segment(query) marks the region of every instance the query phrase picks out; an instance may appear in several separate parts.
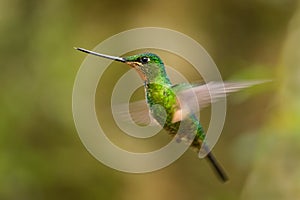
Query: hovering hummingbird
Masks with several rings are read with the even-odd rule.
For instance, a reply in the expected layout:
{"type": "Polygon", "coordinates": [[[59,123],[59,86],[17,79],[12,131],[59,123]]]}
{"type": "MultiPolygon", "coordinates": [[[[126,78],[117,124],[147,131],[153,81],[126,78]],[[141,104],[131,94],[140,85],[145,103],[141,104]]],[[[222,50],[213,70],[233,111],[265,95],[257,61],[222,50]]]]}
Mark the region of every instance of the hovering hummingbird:
{"type": "MultiPolygon", "coordinates": [[[[166,72],[164,64],[160,57],[152,53],[144,53],[126,57],[119,57],[102,54],[81,48],[74,48],[80,51],[97,56],[109,59],[128,64],[131,67],[136,70],[144,83],[145,95],[146,101],[148,108],[147,112],[154,118],[157,123],[161,126],[169,133],[174,136],[176,135],[176,141],[179,142],[183,141],[190,142],[192,146],[198,153],[205,138],[205,133],[195,113],[204,107],[208,106],[211,102],[215,102],[223,97],[228,93],[234,92],[253,85],[261,83],[261,81],[239,82],[211,82],[201,85],[191,85],[186,83],[173,85],[172,84],[166,72]],[[194,96],[196,96],[198,105],[193,105],[195,104],[192,100],[194,96]],[[181,122],[184,122],[184,127],[179,131],[181,122]]],[[[214,156],[210,149],[206,149],[207,153],[206,157],[215,171],[223,182],[227,181],[228,177],[224,170],[214,156]]]]}

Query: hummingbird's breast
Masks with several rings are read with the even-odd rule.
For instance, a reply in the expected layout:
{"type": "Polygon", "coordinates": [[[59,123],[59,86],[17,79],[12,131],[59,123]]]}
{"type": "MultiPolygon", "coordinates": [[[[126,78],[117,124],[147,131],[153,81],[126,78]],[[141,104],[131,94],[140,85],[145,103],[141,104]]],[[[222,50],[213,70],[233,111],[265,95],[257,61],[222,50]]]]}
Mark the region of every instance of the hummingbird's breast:
{"type": "Polygon", "coordinates": [[[166,85],[154,83],[151,83],[146,85],[145,90],[146,94],[146,98],[150,111],[152,115],[157,121],[160,125],[164,127],[168,125],[171,123],[173,114],[174,114],[177,109],[177,101],[175,93],[172,90],[169,85],[166,85]]]}
{"type": "Polygon", "coordinates": [[[171,86],[167,85],[160,84],[154,83],[145,85],[146,98],[151,114],[156,121],[166,130],[171,134],[174,135],[176,134],[176,138],[179,142],[183,140],[185,141],[189,141],[193,140],[193,146],[199,149],[200,147],[200,142],[205,138],[204,132],[201,125],[199,121],[196,117],[192,115],[188,117],[182,121],[180,121],[173,123],[172,121],[174,113],[179,109],[179,106],[175,92],[172,90],[171,86]]]}

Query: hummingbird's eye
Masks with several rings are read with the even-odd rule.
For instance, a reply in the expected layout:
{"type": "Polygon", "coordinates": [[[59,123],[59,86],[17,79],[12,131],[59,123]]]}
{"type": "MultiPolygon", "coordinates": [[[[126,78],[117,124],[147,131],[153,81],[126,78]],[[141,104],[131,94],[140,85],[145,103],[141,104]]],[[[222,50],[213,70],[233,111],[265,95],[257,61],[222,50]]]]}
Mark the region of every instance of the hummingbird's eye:
{"type": "Polygon", "coordinates": [[[141,63],[143,63],[144,64],[149,62],[150,60],[151,59],[145,56],[144,56],[140,58],[141,63]]]}

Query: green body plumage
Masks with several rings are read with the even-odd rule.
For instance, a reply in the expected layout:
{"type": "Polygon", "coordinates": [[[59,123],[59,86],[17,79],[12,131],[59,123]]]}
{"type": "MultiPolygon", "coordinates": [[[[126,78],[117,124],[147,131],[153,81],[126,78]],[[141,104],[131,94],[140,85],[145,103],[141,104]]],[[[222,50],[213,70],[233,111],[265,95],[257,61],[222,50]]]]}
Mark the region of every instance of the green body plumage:
{"type": "Polygon", "coordinates": [[[177,122],[173,123],[172,119],[175,113],[178,109],[178,103],[175,91],[180,89],[181,85],[173,86],[171,83],[165,70],[164,64],[160,58],[156,55],[151,53],[145,53],[137,55],[131,56],[125,58],[125,61],[135,63],[134,67],[139,73],[144,81],[146,101],[147,101],[150,111],[152,115],[160,125],[172,135],[178,134],[178,138],[176,138],[179,143],[182,140],[187,140],[190,138],[194,138],[192,145],[200,151],[201,143],[205,137],[203,129],[197,118],[193,114],[184,120],[184,127],[180,127],[182,131],[178,132],[181,122],[177,122]],[[143,63],[142,59],[148,62],[143,63]]]}
{"type": "Polygon", "coordinates": [[[175,94],[172,88],[172,86],[168,85],[164,85],[153,83],[148,83],[145,87],[146,99],[150,109],[152,115],[163,128],[173,135],[178,134],[177,141],[180,143],[181,139],[186,140],[195,137],[192,144],[195,147],[200,151],[201,142],[204,140],[205,136],[203,129],[197,118],[193,115],[185,119],[184,118],[184,123],[181,123],[185,126],[180,129],[183,131],[178,132],[181,122],[177,122],[173,123],[172,119],[177,109],[177,99],[175,94]]]}

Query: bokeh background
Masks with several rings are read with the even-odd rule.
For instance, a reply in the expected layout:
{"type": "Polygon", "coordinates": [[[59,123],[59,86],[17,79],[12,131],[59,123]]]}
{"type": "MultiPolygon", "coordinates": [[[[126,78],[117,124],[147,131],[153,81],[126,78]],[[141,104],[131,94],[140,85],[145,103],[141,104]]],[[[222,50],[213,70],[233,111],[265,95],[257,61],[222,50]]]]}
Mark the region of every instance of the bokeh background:
{"type": "MultiPolygon", "coordinates": [[[[296,0],[246,0],[176,1],[158,0],[146,1],[123,0],[119,1],[103,0],[72,1],[18,0],[1,0],[0,5],[0,60],[1,64],[0,81],[0,200],[43,199],[120,199],[124,200],[147,199],[250,199],[300,199],[300,89],[300,2],[296,0]],[[115,34],[128,29],[146,26],[155,26],[173,29],[189,35],[203,46],[213,58],[225,80],[240,79],[273,79],[272,83],[267,84],[232,95],[229,99],[226,123],[220,139],[214,150],[216,155],[230,175],[230,182],[225,184],[220,183],[204,160],[199,160],[193,151],[189,151],[172,165],[155,172],[144,174],[128,174],[111,169],[103,165],[90,155],[81,142],[75,128],[72,116],[72,89],[76,74],[85,55],[74,50],[73,45],[93,49],[98,43],[115,34]]],[[[99,93],[97,99],[110,99],[109,86],[107,92],[99,93]]],[[[202,117],[204,125],[208,123],[204,113],[202,117]]],[[[111,72],[120,73],[119,68],[113,68],[111,72]]],[[[97,105],[100,113],[102,105],[97,105]]]]}

